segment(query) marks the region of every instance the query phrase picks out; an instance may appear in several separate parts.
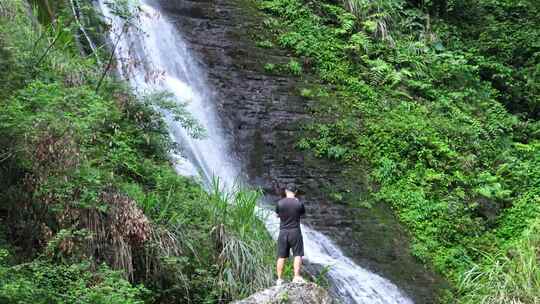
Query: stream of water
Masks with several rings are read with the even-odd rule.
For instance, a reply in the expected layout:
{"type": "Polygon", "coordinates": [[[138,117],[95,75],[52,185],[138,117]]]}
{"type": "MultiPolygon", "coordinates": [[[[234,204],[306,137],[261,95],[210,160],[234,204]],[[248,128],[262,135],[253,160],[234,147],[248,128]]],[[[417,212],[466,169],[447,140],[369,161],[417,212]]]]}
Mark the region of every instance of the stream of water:
{"type": "MultiPolygon", "coordinates": [[[[117,44],[116,55],[119,60],[118,71],[130,84],[133,90],[139,93],[167,90],[173,94],[176,101],[187,104],[186,108],[191,114],[205,128],[207,135],[204,139],[195,139],[179,123],[174,121],[170,115],[166,117],[171,136],[183,149],[182,155],[173,155],[178,161],[176,168],[179,174],[199,176],[204,183],[210,184],[213,176],[219,177],[225,188],[230,188],[241,174],[237,160],[233,156],[224,135],[220,121],[215,109],[213,89],[208,86],[205,73],[189,50],[181,34],[167,18],[161,15],[158,5],[148,0],[140,0],[141,13],[135,28],[123,32],[125,19],[114,16],[107,0],[99,0],[99,6],[104,16],[111,25],[110,38],[112,46],[117,44]]],[[[302,226],[306,254],[305,258],[312,264],[328,267],[327,275],[333,291],[343,303],[378,304],[412,304],[413,302],[388,280],[357,265],[349,258],[326,236],[306,226],[302,226]]],[[[265,222],[267,229],[276,239],[279,225],[278,220],[267,208],[258,210],[265,222]]]]}

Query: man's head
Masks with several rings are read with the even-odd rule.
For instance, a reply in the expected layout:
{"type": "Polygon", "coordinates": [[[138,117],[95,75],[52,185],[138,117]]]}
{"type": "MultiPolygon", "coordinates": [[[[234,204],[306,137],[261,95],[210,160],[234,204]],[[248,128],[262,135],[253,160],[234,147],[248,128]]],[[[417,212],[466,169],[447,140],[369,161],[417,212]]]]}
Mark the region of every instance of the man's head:
{"type": "Polygon", "coordinates": [[[291,183],[288,183],[285,188],[285,196],[287,197],[294,198],[296,194],[297,190],[295,185],[291,183]]]}

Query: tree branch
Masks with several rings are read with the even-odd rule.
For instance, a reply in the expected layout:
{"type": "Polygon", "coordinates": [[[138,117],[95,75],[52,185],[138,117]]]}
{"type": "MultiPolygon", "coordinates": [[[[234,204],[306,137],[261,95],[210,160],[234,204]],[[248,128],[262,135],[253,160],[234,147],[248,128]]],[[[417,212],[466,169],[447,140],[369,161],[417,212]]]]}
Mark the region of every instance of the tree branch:
{"type": "Polygon", "coordinates": [[[78,25],[80,30],[88,43],[89,46],[96,58],[97,63],[101,66],[101,61],[95,45],[89,36],[81,22],[79,17],[80,11],[80,9],[77,9],[78,7],[75,0],[70,0],[71,8],[77,24],[78,25]]]}
{"type": "Polygon", "coordinates": [[[96,87],[95,91],[97,94],[99,90],[105,77],[110,69],[112,65],[116,51],[124,32],[126,28],[125,24],[117,39],[114,46],[108,59],[107,65],[104,70],[96,87]]]}
{"type": "MultiPolygon", "coordinates": [[[[58,33],[51,43],[49,45],[45,51],[39,59],[36,64],[34,68],[34,71],[36,71],[39,67],[52,48],[56,43],[62,34],[63,32],[59,24],[58,27],[58,33]]],[[[65,26],[67,26],[66,27],[70,25],[74,19],[74,17],[72,17],[67,23],[65,26]]]]}

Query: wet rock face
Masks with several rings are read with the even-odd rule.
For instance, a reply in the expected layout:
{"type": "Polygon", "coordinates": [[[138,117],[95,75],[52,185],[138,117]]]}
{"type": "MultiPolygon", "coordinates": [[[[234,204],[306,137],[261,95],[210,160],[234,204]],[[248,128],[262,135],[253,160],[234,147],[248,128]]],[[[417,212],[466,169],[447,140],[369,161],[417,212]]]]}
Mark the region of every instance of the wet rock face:
{"type": "Polygon", "coordinates": [[[294,148],[301,133],[301,125],[309,116],[310,101],[300,96],[299,91],[311,82],[309,74],[299,77],[269,74],[264,69],[265,63],[282,64],[289,62],[291,56],[281,49],[256,47],[256,42],[264,39],[263,19],[257,10],[250,8],[249,0],[157,0],[167,18],[175,23],[206,72],[208,81],[213,88],[218,112],[235,153],[240,159],[251,183],[262,187],[268,194],[269,200],[277,200],[274,184],[297,183],[306,203],[307,214],[306,223],[329,236],[352,258],[362,266],[382,274],[396,284],[418,303],[433,303],[440,280],[428,271],[410,255],[407,237],[386,206],[376,206],[370,209],[362,208],[352,208],[332,202],[328,194],[345,184],[353,184],[354,191],[362,192],[365,176],[358,170],[353,178],[343,175],[344,168],[336,164],[317,159],[294,148]]]}
{"type": "MultiPolygon", "coordinates": [[[[299,96],[300,85],[298,79],[285,75],[279,76],[266,74],[263,67],[266,62],[285,63],[291,59],[283,51],[256,47],[252,29],[254,25],[261,22],[254,13],[246,13],[244,7],[235,1],[161,1],[161,5],[169,17],[173,18],[205,68],[210,84],[215,88],[219,114],[233,143],[233,147],[245,166],[244,171],[248,174],[251,181],[269,191],[273,190],[272,181],[316,184],[322,173],[303,166],[304,156],[293,149],[297,139],[295,134],[299,127],[298,122],[304,118],[308,101],[299,96]]],[[[331,167],[327,166],[326,170],[335,170],[331,167]]]]}
{"type": "Polygon", "coordinates": [[[233,304],[279,304],[283,303],[296,304],[329,304],[333,303],[327,292],[320,287],[312,283],[300,284],[293,284],[291,283],[272,287],[257,293],[243,300],[233,302],[233,304]]]}

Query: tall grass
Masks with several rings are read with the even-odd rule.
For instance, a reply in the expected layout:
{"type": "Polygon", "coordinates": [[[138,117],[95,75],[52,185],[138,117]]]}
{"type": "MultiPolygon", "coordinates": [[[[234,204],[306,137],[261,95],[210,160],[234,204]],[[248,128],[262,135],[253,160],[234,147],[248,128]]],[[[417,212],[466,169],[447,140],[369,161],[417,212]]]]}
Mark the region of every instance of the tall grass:
{"type": "Polygon", "coordinates": [[[225,192],[220,186],[220,182],[217,178],[213,181],[211,189],[208,194],[208,200],[212,208],[213,230],[213,235],[218,254],[219,276],[216,282],[228,297],[237,298],[248,295],[260,289],[270,286],[273,279],[273,269],[274,243],[266,230],[262,221],[258,216],[256,207],[262,193],[258,191],[236,186],[225,192]]]}
{"type": "Polygon", "coordinates": [[[540,303],[540,220],[537,220],[535,224],[523,234],[522,238],[503,255],[485,255],[485,262],[481,265],[475,265],[471,270],[467,272],[462,281],[460,287],[461,292],[466,293],[462,301],[465,304],[535,304],[540,303]]]}
{"type": "Polygon", "coordinates": [[[225,189],[219,178],[215,178],[207,191],[183,178],[179,177],[172,171],[154,171],[154,178],[157,182],[152,192],[146,193],[139,187],[132,185],[124,185],[123,190],[136,200],[144,211],[154,222],[154,231],[162,231],[157,236],[153,235],[146,246],[142,268],[148,272],[143,276],[155,282],[164,281],[166,286],[173,285],[184,294],[183,300],[189,302],[205,302],[191,299],[200,291],[200,284],[193,284],[190,279],[202,280],[200,275],[184,275],[190,272],[203,271],[208,274],[203,280],[204,288],[208,288],[207,293],[212,295],[211,301],[223,303],[249,295],[272,284],[275,246],[257,213],[257,204],[263,192],[236,185],[231,189],[225,189]],[[176,266],[168,261],[174,261],[181,259],[176,266]]]}

